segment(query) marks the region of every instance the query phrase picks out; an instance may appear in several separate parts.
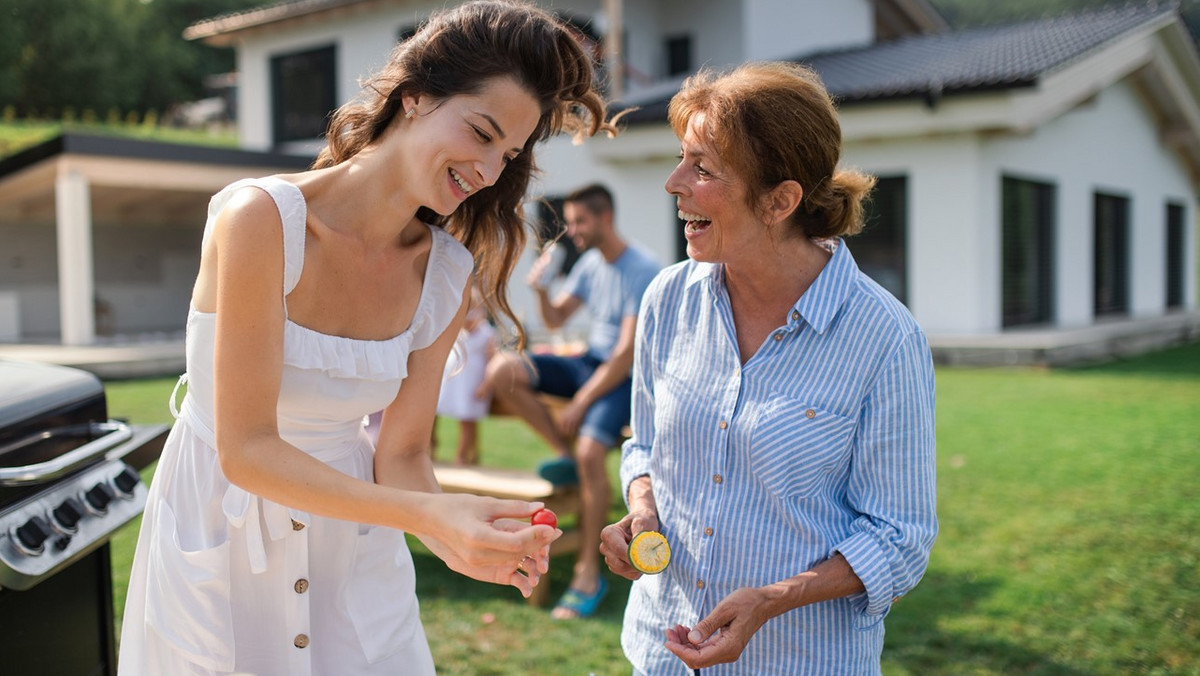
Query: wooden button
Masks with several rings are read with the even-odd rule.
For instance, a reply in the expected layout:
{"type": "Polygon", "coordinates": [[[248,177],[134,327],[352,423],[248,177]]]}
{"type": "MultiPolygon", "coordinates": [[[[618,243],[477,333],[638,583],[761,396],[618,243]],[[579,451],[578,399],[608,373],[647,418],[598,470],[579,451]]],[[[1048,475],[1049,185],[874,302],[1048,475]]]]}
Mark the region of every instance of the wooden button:
{"type": "Polygon", "coordinates": [[[291,522],[294,531],[299,531],[305,528],[305,525],[302,523],[293,519],[291,522]]]}
{"type": "Polygon", "coordinates": [[[723,482],[723,477],[719,474],[715,474],[713,477],[713,481],[718,484],[719,484],[723,482]]]}
{"type": "Polygon", "coordinates": [[[728,421],[721,421],[719,425],[721,429],[727,429],[728,425],[728,421]]]}
{"type": "Polygon", "coordinates": [[[776,333],[773,335],[773,339],[778,342],[782,340],[782,333],[776,333]]]}
{"type": "Polygon", "coordinates": [[[815,417],[816,416],[816,412],[812,409],[808,409],[805,413],[806,418],[811,419],[815,417]]]}
{"type": "Polygon", "coordinates": [[[712,535],[714,531],[711,527],[708,527],[704,529],[704,535],[706,536],[710,536],[712,535]]]}
{"type": "Polygon", "coordinates": [[[309,644],[309,637],[305,634],[298,634],[294,640],[294,645],[298,648],[302,649],[307,647],[309,644]]]}
{"type": "Polygon", "coordinates": [[[305,593],[309,587],[309,583],[307,579],[301,578],[296,581],[294,585],[294,589],[296,593],[301,594],[305,593]]]}
{"type": "Polygon", "coordinates": [[[705,587],[705,582],[702,580],[697,580],[696,585],[698,589],[704,589],[705,587]]]}

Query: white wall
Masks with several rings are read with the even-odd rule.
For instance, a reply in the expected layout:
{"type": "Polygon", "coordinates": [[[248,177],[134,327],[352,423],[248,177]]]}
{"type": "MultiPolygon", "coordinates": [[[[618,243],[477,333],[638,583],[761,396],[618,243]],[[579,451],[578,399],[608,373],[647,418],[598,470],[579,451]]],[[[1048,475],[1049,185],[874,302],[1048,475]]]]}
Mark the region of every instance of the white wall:
{"type": "MultiPolygon", "coordinates": [[[[983,161],[997,182],[1004,173],[1045,177],[1058,186],[1057,289],[1058,324],[1066,328],[1092,324],[1093,255],[1092,240],[1094,193],[1098,191],[1130,198],[1130,245],[1131,251],[1130,312],[1133,317],[1161,316],[1165,305],[1165,211],[1168,200],[1186,206],[1189,243],[1194,243],[1197,206],[1189,176],[1176,155],[1162,144],[1155,124],[1140,97],[1127,82],[1119,82],[1090,101],[1023,137],[998,137],[987,144],[983,161]]],[[[1195,306],[1195,278],[1186,283],[1187,305],[1195,306]]],[[[1189,261],[1194,261],[1195,246],[1188,246],[1189,261]]]]}
{"type": "Polygon", "coordinates": [[[757,60],[794,57],[798,55],[832,48],[860,46],[870,44],[874,37],[874,10],[871,0],[839,0],[835,3],[824,0],[742,0],[744,60],[757,60]]]}

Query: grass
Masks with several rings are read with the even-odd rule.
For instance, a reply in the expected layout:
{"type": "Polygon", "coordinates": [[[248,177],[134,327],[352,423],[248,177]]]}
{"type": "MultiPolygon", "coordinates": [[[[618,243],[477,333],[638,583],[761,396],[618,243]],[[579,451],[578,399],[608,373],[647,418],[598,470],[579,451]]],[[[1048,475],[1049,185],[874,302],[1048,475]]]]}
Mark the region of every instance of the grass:
{"type": "Polygon", "coordinates": [[[27,148],[49,140],[65,132],[72,132],[173,143],[237,147],[236,133],[231,130],[216,132],[175,128],[153,124],[122,124],[48,121],[13,121],[0,123],[0,158],[6,157],[27,148]]]}
{"type": "MultiPolygon", "coordinates": [[[[1200,675],[1200,508],[1200,344],[1122,362],[1074,370],[938,370],[939,513],[942,527],[925,580],[890,613],[882,667],[886,675],[1053,675],[1159,674],[1200,675]]],[[[628,674],[619,645],[620,620],[629,583],[610,576],[613,592],[594,618],[572,623],[549,622],[545,610],[528,607],[515,591],[461,579],[418,546],[414,548],[423,618],[441,674],[487,675],[544,674],[628,674]]],[[[543,447],[523,426],[509,420],[488,420],[482,430],[484,462],[530,468],[546,456],[543,447]]],[[[111,383],[108,387],[112,413],[143,422],[166,419],[165,400],[174,380],[111,383]]],[[[128,526],[114,540],[114,573],[119,601],[136,532],[128,526]]],[[[571,561],[555,559],[550,582],[556,594],[566,585],[571,561]]],[[[456,432],[450,421],[441,421],[442,458],[450,458],[456,432]]]]}

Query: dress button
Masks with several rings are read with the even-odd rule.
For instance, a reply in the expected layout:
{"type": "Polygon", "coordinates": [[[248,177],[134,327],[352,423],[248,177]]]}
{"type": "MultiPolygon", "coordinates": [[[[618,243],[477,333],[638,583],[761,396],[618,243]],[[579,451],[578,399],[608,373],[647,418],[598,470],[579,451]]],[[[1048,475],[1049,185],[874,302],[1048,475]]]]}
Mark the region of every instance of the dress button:
{"type": "Polygon", "coordinates": [[[704,589],[705,587],[705,582],[701,579],[702,580],[697,580],[696,585],[697,589],[704,589]]]}
{"type": "Polygon", "coordinates": [[[301,578],[296,581],[294,585],[294,589],[296,593],[301,594],[305,593],[309,587],[309,583],[307,579],[301,578]]]}
{"type": "Polygon", "coordinates": [[[294,645],[298,648],[302,649],[307,647],[309,643],[309,637],[305,634],[298,634],[294,640],[294,645]]]}
{"type": "Polygon", "coordinates": [[[714,531],[711,527],[706,527],[704,530],[704,535],[706,536],[710,536],[712,535],[714,531]]]}
{"type": "Polygon", "coordinates": [[[305,524],[302,523],[293,519],[291,521],[292,527],[294,531],[299,531],[305,528],[305,524]]]}
{"type": "Polygon", "coordinates": [[[728,425],[728,421],[721,421],[719,425],[720,429],[727,429],[728,425]]]}
{"type": "Polygon", "coordinates": [[[723,478],[722,475],[718,474],[714,474],[713,479],[715,483],[719,484],[723,482],[723,478]]]}
{"type": "Polygon", "coordinates": [[[816,416],[816,412],[812,409],[808,409],[805,413],[806,418],[811,419],[815,417],[816,416]]]}
{"type": "Polygon", "coordinates": [[[782,340],[782,333],[776,333],[773,335],[773,339],[777,342],[782,340]]]}

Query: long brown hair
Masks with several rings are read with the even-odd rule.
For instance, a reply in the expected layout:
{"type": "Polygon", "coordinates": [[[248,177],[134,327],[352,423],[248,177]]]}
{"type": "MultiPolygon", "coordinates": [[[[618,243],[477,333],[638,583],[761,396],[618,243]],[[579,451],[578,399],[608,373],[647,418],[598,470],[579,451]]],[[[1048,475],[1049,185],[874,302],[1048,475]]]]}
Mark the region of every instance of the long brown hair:
{"type": "Polygon", "coordinates": [[[824,238],[856,234],[862,229],[863,200],[874,186],[876,178],[854,170],[837,168],[843,140],[834,104],[817,74],[803,65],[781,62],[750,62],[721,75],[705,70],[687,79],[668,105],[668,119],[675,132],[682,138],[693,115],[704,114],[704,129],[719,156],[747,183],[747,202],[753,209],[761,196],[785,180],[796,180],[805,192],[790,221],[809,238],[824,238]]]}
{"type": "Polygon", "coordinates": [[[489,310],[502,312],[516,325],[519,346],[524,344],[524,332],[507,301],[507,283],[526,243],[526,234],[521,206],[535,166],[532,151],[534,144],[563,131],[590,136],[602,131],[615,134],[614,126],[606,120],[605,103],[595,88],[592,60],[565,26],[550,14],[530,4],[508,0],[482,0],[433,14],[412,37],[396,45],[385,68],[364,81],[362,95],[335,111],[326,135],[326,147],[319,153],[313,168],[336,166],[378,140],[402,111],[403,95],[427,95],[437,99],[478,92],[491,78],[512,77],[538,101],[542,115],[522,152],[506,166],[493,186],[470,195],[450,216],[442,216],[423,206],[418,212],[418,219],[440,226],[461,241],[474,256],[476,273],[489,310]]]}

